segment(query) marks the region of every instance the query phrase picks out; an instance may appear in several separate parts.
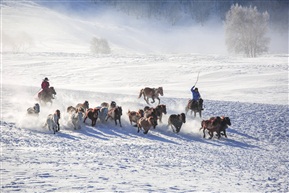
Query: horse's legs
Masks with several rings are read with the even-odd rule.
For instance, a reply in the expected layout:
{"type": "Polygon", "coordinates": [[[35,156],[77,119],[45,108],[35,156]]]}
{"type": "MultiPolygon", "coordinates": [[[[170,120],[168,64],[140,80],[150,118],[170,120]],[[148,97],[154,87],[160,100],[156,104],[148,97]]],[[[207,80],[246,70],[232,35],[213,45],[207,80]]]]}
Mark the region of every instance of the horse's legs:
{"type": "Polygon", "coordinates": [[[138,130],[138,134],[141,128],[141,125],[139,124],[137,124],[138,130]]]}
{"type": "MultiPolygon", "coordinates": [[[[203,128],[203,138],[205,138],[205,128],[203,128]]],[[[201,129],[202,129],[202,128],[201,127],[201,129]]]]}
{"type": "Polygon", "coordinates": [[[174,126],[172,124],[170,125],[174,133],[175,133],[174,126]]]}
{"type": "Polygon", "coordinates": [[[211,131],[208,132],[210,136],[209,140],[210,138],[211,140],[213,136],[213,132],[211,131]]]}
{"type": "Polygon", "coordinates": [[[144,99],[149,106],[148,98],[149,97],[145,98],[144,96],[144,99]]]}
{"type": "Polygon", "coordinates": [[[179,127],[176,128],[176,133],[179,133],[181,128],[179,127]]]}
{"type": "Polygon", "coordinates": [[[154,97],[152,97],[152,102],[150,103],[154,103],[155,101],[154,97]]]}
{"type": "Polygon", "coordinates": [[[186,114],[186,116],[189,109],[187,106],[185,109],[186,114]]]}
{"type": "Polygon", "coordinates": [[[200,109],[199,113],[200,119],[202,117],[202,113],[200,109]]]}
{"type": "Polygon", "coordinates": [[[224,135],[227,139],[226,130],[226,129],[222,130],[224,131],[224,135]]]}
{"type": "Polygon", "coordinates": [[[155,97],[157,98],[159,102],[158,101],[158,106],[160,104],[160,100],[159,97],[155,97]]]}
{"type": "Polygon", "coordinates": [[[198,112],[194,111],[194,117],[196,117],[196,113],[198,112]]]}
{"type": "Polygon", "coordinates": [[[162,123],[162,112],[159,118],[159,122],[162,123]]]}
{"type": "Polygon", "coordinates": [[[119,118],[115,119],[115,123],[117,126],[117,120],[119,120],[120,127],[122,127],[121,122],[120,116],[119,118]]]}
{"type": "Polygon", "coordinates": [[[220,129],[216,129],[216,132],[217,134],[219,140],[221,136],[221,130],[220,129]]]}

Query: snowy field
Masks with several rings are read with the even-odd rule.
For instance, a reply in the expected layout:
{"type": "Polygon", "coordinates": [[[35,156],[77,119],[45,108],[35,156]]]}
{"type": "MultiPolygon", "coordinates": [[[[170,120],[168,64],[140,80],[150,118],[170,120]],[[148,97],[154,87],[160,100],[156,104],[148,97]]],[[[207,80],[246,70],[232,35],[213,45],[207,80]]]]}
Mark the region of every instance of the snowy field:
{"type": "Polygon", "coordinates": [[[137,40],[138,34],[135,29],[125,28],[111,24],[102,24],[99,20],[95,23],[74,18],[35,4],[27,2],[23,4],[9,3],[2,7],[3,32],[10,35],[13,30],[14,35],[24,30],[34,38],[34,46],[25,52],[15,53],[4,49],[1,55],[1,169],[1,192],[289,192],[289,130],[288,79],[288,54],[271,54],[251,59],[220,54],[184,53],[145,53],[133,52],[134,45],[143,50],[148,51],[137,40]],[[163,86],[164,94],[160,103],[167,105],[167,113],[160,124],[146,135],[141,132],[137,134],[137,128],[130,125],[126,111],[142,109],[146,104],[143,98],[138,99],[139,91],[146,86],[153,87],[163,86]],[[115,101],[123,110],[122,127],[109,120],[105,123],[97,122],[95,127],[90,126],[90,119],[82,124],[80,130],[73,130],[66,107],[89,101],[91,107],[99,106],[103,102],[115,101]],[[182,113],[191,94],[190,90],[200,73],[197,85],[204,100],[204,109],[202,118],[187,114],[187,119],[178,135],[166,126],[169,115],[182,113]],[[204,139],[199,129],[201,121],[210,117],[223,115],[230,117],[232,125],[227,129],[228,138],[204,139]],[[57,94],[52,105],[41,106],[39,118],[28,116],[25,111],[36,103],[35,94],[39,91],[41,82],[44,77],[49,77],[51,86],[55,87],[57,94]],[[85,44],[82,38],[91,34],[104,35],[106,30],[108,39],[112,42],[112,54],[104,55],[93,55],[88,53],[89,43],[85,44]],[[53,112],[57,109],[61,110],[60,131],[54,135],[47,128],[43,128],[47,115],[53,112]],[[136,35],[136,43],[116,41],[114,34],[125,37],[136,35]],[[37,31],[32,26],[42,25],[37,31]],[[78,24],[79,28],[71,25],[78,24]]]}

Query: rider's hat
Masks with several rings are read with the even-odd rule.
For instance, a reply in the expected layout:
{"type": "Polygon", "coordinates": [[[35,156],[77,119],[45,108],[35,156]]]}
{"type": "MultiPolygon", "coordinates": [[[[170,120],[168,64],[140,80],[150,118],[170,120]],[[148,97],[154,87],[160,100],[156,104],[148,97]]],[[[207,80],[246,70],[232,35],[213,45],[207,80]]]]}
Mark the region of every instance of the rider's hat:
{"type": "Polygon", "coordinates": [[[50,80],[46,77],[45,76],[44,81],[48,81],[50,80]]]}
{"type": "Polygon", "coordinates": [[[196,91],[198,91],[198,88],[195,88],[196,91]]]}

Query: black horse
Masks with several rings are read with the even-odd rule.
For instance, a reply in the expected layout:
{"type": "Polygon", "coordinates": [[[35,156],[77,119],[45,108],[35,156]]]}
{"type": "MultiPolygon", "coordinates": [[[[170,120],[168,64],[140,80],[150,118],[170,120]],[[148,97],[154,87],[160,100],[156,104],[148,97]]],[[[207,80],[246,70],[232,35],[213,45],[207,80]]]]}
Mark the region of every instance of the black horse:
{"type": "Polygon", "coordinates": [[[203,99],[200,98],[200,99],[196,101],[194,100],[189,100],[187,105],[185,109],[186,115],[188,111],[191,110],[191,115],[192,113],[193,112],[194,112],[194,116],[195,118],[198,111],[200,117],[202,117],[203,103],[203,99]]]}

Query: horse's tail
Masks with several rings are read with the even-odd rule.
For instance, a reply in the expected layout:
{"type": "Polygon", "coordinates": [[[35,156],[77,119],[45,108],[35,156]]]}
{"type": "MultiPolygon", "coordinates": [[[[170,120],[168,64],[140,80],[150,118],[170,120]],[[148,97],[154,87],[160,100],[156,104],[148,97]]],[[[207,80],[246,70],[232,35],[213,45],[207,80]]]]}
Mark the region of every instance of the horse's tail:
{"type": "Polygon", "coordinates": [[[144,89],[141,89],[139,95],[138,99],[139,98],[142,96],[142,95],[144,91],[144,89]]]}

